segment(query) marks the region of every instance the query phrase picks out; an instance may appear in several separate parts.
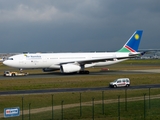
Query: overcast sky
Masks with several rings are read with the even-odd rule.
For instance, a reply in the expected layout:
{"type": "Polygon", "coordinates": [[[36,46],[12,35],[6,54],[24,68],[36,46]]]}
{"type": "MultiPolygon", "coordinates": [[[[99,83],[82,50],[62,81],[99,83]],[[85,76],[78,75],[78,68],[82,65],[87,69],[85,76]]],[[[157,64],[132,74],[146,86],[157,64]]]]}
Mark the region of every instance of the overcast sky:
{"type": "Polygon", "coordinates": [[[136,30],[144,30],[140,47],[140,49],[160,48],[160,0],[93,0],[0,0],[0,53],[14,53],[27,51],[30,52],[71,52],[104,51],[111,51],[120,49],[128,39],[134,32],[136,30]]]}

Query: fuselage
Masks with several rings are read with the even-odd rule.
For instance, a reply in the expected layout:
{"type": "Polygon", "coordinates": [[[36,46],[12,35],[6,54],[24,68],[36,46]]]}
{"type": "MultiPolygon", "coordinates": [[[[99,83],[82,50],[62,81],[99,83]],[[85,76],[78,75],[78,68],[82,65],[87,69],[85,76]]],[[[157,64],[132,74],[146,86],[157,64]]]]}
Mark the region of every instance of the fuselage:
{"type": "Polygon", "coordinates": [[[85,61],[95,59],[111,58],[115,58],[115,59],[111,60],[107,60],[98,62],[93,62],[85,64],[85,68],[92,67],[99,67],[114,64],[122,61],[127,59],[125,59],[117,60],[116,58],[119,57],[125,57],[129,56],[129,53],[111,52],[102,52],[98,53],[94,52],[96,53],[45,53],[23,54],[15,55],[10,57],[2,63],[11,67],[18,68],[53,68],[58,69],[60,68],[60,64],[71,63],[79,61],[85,61]]]}

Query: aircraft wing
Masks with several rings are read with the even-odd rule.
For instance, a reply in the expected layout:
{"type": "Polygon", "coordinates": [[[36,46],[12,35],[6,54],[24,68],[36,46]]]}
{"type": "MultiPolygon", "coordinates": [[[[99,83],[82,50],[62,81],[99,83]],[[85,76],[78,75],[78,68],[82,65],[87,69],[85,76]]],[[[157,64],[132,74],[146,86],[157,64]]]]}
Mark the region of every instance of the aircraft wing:
{"type": "Polygon", "coordinates": [[[94,59],[82,61],[76,61],[80,64],[88,64],[96,62],[99,62],[112,61],[124,59],[135,58],[132,56],[128,56],[130,57],[121,57],[109,58],[105,58],[101,59],[103,58],[99,59],[94,59]]]}
{"type": "Polygon", "coordinates": [[[113,57],[99,58],[95,58],[83,60],[73,61],[60,63],[62,66],[62,64],[75,63],[81,64],[81,65],[94,63],[95,62],[99,62],[112,61],[124,59],[135,58],[137,55],[141,55],[141,53],[129,53],[129,56],[123,57],[113,57]]]}

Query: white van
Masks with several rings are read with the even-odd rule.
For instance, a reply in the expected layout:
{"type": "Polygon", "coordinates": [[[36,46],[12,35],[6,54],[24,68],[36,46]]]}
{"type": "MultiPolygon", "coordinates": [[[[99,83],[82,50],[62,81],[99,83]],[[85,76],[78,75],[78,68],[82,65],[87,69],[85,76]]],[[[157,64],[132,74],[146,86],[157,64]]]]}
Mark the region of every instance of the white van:
{"type": "Polygon", "coordinates": [[[129,78],[121,78],[117,79],[115,81],[111,82],[110,81],[109,87],[115,87],[113,88],[120,87],[129,87],[130,86],[130,82],[129,78]]]}

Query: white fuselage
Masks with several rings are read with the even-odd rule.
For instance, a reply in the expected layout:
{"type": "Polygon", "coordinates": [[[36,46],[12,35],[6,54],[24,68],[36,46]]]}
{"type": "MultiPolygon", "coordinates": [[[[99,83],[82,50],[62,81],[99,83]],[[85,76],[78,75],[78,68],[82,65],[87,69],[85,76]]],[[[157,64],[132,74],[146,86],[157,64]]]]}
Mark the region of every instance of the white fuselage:
{"type": "Polygon", "coordinates": [[[60,68],[60,64],[71,63],[75,62],[91,60],[107,58],[113,58],[113,60],[109,60],[94,62],[88,62],[86,65],[86,62],[84,68],[93,67],[99,67],[113,64],[126,60],[126,59],[117,60],[116,58],[121,57],[128,57],[129,55],[129,53],[111,52],[102,52],[98,53],[94,52],[96,53],[45,53],[27,54],[21,54],[9,57],[9,59],[4,61],[3,63],[11,67],[20,68],[53,68],[58,69],[60,68]]]}

